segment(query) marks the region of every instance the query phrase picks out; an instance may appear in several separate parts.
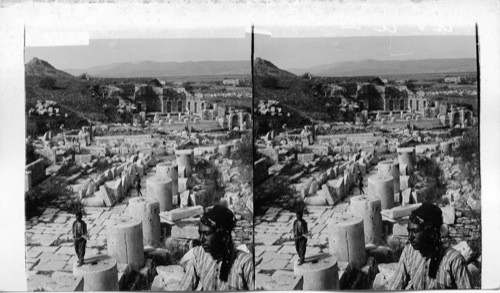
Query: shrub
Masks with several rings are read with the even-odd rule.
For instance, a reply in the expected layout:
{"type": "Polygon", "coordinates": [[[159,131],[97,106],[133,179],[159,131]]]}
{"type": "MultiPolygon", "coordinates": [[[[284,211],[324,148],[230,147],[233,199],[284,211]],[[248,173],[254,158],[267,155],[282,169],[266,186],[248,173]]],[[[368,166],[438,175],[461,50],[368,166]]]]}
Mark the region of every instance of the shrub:
{"type": "Polygon", "coordinates": [[[46,76],[48,77],[43,77],[39,82],[39,86],[42,88],[51,90],[55,88],[56,79],[52,77],[46,76]]]}
{"type": "Polygon", "coordinates": [[[50,206],[55,206],[59,208],[63,208],[63,210],[68,210],[63,207],[56,202],[57,200],[64,201],[74,201],[71,196],[73,191],[68,187],[66,182],[62,179],[58,178],[54,178],[42,186],[38,186],[33,189],[25,194],[25,213],[26,219],[29,219],[30,217],[38,215],[41,211],[39,208],[50,206]]]}
{"type": "Polygon", "coordinates": [[[255,188],[254,197],[254,213],[258,215],[264,213],[264,207],[268,205],[279,205],[279,206],[289,210],[293,210],[295,208],[299,208],[302,204],[299,199],[296,198],[296,192],[294,188],[290,186],[289,182],[283,177],[278,176],[271,179],[267,182],[255,188]]]}
{"type": "Polygon", "coordinates": [[[272,76],[265,76],[262,81],[262,85],[264,88],[273,89],[279,89],[279,85],[278,84],[279,82],[277,78],[272,76]]]}

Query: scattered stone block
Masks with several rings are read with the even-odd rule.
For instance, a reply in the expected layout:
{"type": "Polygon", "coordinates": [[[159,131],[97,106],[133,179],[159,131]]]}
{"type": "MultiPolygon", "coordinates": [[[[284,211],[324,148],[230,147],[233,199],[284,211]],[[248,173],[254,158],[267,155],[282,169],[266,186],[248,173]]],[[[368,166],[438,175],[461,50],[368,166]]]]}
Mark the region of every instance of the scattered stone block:
{"type": "Polygon", "coordinates": [[[421,206],[421,202],[416,204],[412,204],[404,206],[400,206],[394,207],[391,209],[382,210],[381,213],[385,216],[392,219],[395,219],[409,216],[413,210],[414,210],[421,206]]]}
{"type": "Polygon", "coordinates": [[[201,206],[195,206],[191,207],[179,208],[168,211],[162,212],[160,214],[160,218],[161,218],[170,222],[176,221],[178,220],[187,218],[202,214],[203,212],[203,207],[201,206]]]}
{"type": "Polygon", "coordinates": [[[402,204],[403,206],[411,204],[411,188],[407,188],[402,191],[402,204]]]}
{"type": "Polygon", "coordinates": [[[171,237],[173,238],[192,239],[199,239],[200,236],[198,232],[199,218],[186,218],[188,219],[183,219],[178,221],[174,221],[175,225],[172,226],[171,233],[171,237]]]}
{"type": "Polygon", "coordinates": [[[393,275],[395,274],[398,263],[396,261],[395,263],[381,264],[378,265],[378,268],[379,272],[374,279],[372,288],[375,290],[387,290],[389,285],[389,283],[392,279],[393,275]]]}
{"type": "Polygon", "coordinates": [[[333,205],[336,203],[337,197],[336,199],[334,190],[330,190],[330,188],[327,184],[323,184],[322,187],[322,194],[329,205],[333,205]]]}
{"type": "Polygon", "coordinates": [[[407,231],[408,224],[405,222],[398,222],[393,225],[393,231],[392,235],[397,236],[404,237],[408,237],[408,229],[407,231]]]}
{"type": "Polygon", "coordinates": [[[82,204],[83,205],[87,207],[101,207],[106,206],[106,205],[103,199],[99,197],[95,196],[90,196],[92,197],[87,197],[81,200],[82,204]]]}
{"type": "Polygon", "coordinates": [[[463,241],[452,247],[452,248],[460,252],[467,262],[470,260],[473,254],[473,252],[469,245],[468,245],[467,241],[463,241]]]}
{"type": "Polygon", "coordinates": [[[449,205],[446,206],[441,208],[443,215],[443,223],[446,224],[454,224],[455,222],[455,209],[453,206],[449,205]]]}
{"type": "Polygon", "coordinates": [[[318,195],[310,196],[306,197],[304,200],[306,204],[316,206],[322,206],[327,205],[327,202],[324,196],[322,195],[316,194],[318,195]]]}
{"type": "Polygon", "coordinates": [[[314,159],[314,154],[312,153],[306,153],[304,154],[297,154],[297,158],[299,163],[303,163],[312,162],[314,159]]]}

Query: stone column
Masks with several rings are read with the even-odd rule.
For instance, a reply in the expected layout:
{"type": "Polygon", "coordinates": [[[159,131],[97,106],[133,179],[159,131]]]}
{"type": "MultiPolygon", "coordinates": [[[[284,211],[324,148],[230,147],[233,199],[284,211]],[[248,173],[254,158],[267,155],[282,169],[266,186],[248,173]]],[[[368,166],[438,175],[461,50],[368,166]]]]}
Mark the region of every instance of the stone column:
{"type": "Polygon", "coordinates": [[[229,158],[232,146],[231,144],[221,144],[218,149],[218,153],[221,154],[223,158],[229,158]]]}
{"type": "MultiPolygon", "coordinates": [[[[399,178],[400,174],[399,167],[399,163],[396,161],[390,160],[386,160],[378,163],[378,174],[390,176],[392,176],[394,180],[394,194],[399,194],[400,188],[400,182],[399,178]]],[[[395,202],[399,202],[398,201],[395,197],[395,202]]]]}
{"type": "Polygon", "coordinates": [[[233,118],[235,115],[236,114],[232,113],[228,115],[228,128],[230,132],[233,128],[234,130],[235,125],[233,125],[233,118]]]}
{"type": "Polygon", "coordinates": [[[243,124],[244,122],[244,113],[243,111],[239,111],[238,114],[238,118],[240,129],[243,124]]]}
{"type": "Polygon", "coordinates": [[[83,291],[119,291],[117,263],[116,259],[113,258],[106,255],[102,255],[85,261],[87,262],[79,267],[77,266],[78,260],[73,263],[73,275],[79,277],[79,276],[83,277],[84,283],[83,291]]]}
{"type": "Polygon", "coordinates": [[[136,197],[130,199],[128,207],[128,212],[131,217],[138,220],[141,220],[142,224],[143,236],[144,245],[146,245],[154,247],[158,247],[160,243],[161,231],[159,214],[160,212],[160,206],[159,202],[155,199],[147,197],[136,197]]]}
{"type": "Polygon", "coordinates": [[[382,227],[381,206],[381,202],[379,198],[372,196],[366,195],[361,195],[350,198],[350,213],[359,217],[362,217],[363,221],[365,240],[366,243],[371,243],[376,245],[380,243],[382,239],[383,228],[382,227]]]}
{"type": "Polygon", "coordinates": [[[176,150],[175,153],[178,167],[178,171],[179,177],[190,177],[192,173],[192,166],[193,150],[189,149],[187,150],[176,150]]]}
{"type": "Polygon", "coordinates": [[[117,262],[129,264],[132,269],[137,270],[141,269],[144,265],[144,250],[143,239],[142,224],[140,220],[127,218],[119,220],[111,224],[108,228],[107,246],[109,255],[117,260],[117,262]]]}
{"type": "Polygon", "coordinates": [[[146,189],[148,196],[154,198],[159,202],[160,208],[160,212],[167,211],[171,210],[173,208],[172,199],[172,180],[168,178],[164,179],[157,176],[153,176],[146,179],[146,189]]]}
{"type": "Polygon", "coordinates": [[[377,197],[381,200],[381,205],[382,209],[391,209],[394,205],[394,188],[393,177],[386,175],[377,174],[368,178],[368,188],[369,194],[373,195],[377,197]]]}
{"type": "Polygon", "coordinates": [[[162,179],[166,180],[167,179],[171,179],[172,181],[172,195],[174,196],[178,194],[178,170],[177,172],[178,167],[176,163],[168,163],[164,162],[162,163],[158,163],[156,166],[156,176],[157,176],[162,179]]]}
{"type": "Polygon", "coordinates": [[[361,267],[366,264],[365,238],[364,235],[363,219],[350,214],[344,214],[344,215],[333,217],[328,220],[329,248],[330,253],[340,261],[344,261],[354,263],[361,267]]]}
{"type": "MultiPolygon", "coordinates": [[[[409,173],[413,173],[414,168],[415,156],[415,148],[413,147],[409,147],[407,148],[398,148],[397,150],[398,156],[399,168],[403,168],[404,170],[404,166],[406,166],[409,173]]],[[[409,175],[407,174],[400,174],[403,175],[409,175]]]]}
{"type": "Polygon", "coordinates": [[[328,254],[322,254],[307,258],[305,263],[299,266],[298,263],[298,259],[294,264],[294,274],[303,276],[303,286],[302,290],[316,291],[331,290],[340,290],[339,281],[337,259],[328,254]]]}

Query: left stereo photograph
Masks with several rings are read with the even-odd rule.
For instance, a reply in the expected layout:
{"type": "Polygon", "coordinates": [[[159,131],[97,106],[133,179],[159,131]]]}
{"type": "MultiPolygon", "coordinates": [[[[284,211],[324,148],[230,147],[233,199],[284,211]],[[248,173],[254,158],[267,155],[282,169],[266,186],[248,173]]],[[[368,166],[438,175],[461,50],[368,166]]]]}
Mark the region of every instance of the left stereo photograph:
{"type": "Polygon", "coordinates": [[[223,291],[254,290],[253,181],[251,35],[243,29],[240,36],[222,37],[177,37],[134,38],[118,33],[112,38],[91,35],[86,44],[27,44],[25,48],[26,129],[25,226],[26,275],[29,291],[192,291],[196,290],[223,291]]]}

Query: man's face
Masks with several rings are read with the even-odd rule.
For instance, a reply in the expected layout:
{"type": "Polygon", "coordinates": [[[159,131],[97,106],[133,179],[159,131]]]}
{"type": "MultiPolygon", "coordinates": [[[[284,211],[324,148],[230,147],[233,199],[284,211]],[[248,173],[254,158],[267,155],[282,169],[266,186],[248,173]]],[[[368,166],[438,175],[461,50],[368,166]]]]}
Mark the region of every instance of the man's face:
{"type": "Polygon", "coordinates": [[[420,250],[424,247],[426,243],[424,242],[428,241],[426,233],[421,225],[419,225],[410,221],[408,224],[408,228],[409,238],[408,238],[412,246],[415,250],[420,250]]]}
{"type": "Polygon", "coordinates": [[[199,224],[199,229],[200,239],[201,245],[205,252],[209,253],[213,253],[217,250],[221,248],[222,248],[222,242],[220,238],[211,227],[207,226],[202,223],[199,224]]]}

